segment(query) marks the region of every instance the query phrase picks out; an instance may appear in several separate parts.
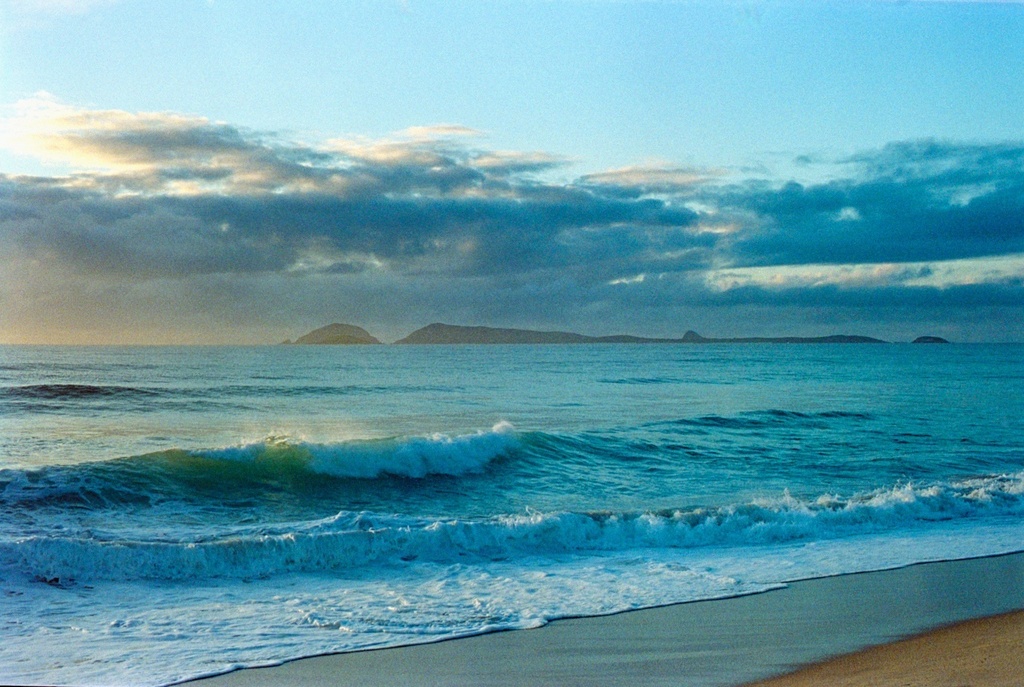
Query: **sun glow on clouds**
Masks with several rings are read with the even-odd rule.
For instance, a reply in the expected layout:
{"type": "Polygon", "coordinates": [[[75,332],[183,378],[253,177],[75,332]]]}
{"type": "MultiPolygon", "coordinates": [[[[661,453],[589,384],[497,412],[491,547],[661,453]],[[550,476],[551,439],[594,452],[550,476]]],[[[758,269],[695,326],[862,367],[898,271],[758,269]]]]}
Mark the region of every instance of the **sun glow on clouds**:
{"type": "Polygon", "coordinates": [[[134,113],[118,110],[91,110],[67,105],[44,93],[16,104],[15,116],[4,121],[0,145],[19,154],[35,156],[45,161],[64,164],[78,172],[63,179],[67,186],[90,187],[119,195],[150,194],[190,196],[205,193],[248,193],[309,187],[310,168],[307,162],[319,156],[315,149],[292,145],[286,157],[274,142],[261,140],[227,124],[173,113],[134,113]]]}
{"type": "MultiPolygon", "coordinates": [[[[5,147],[21,154],[32,155],[55,162],[68,163],[79,169],[136,170],[172,161],[174,156],[158,157],[159,149],[153,145],[161,135],[169,140],[186,132],[210,127],[209,120],[166,113],[132,113],[116,110],[99,111],[73,107],[62,103],[49,94],[41,93],[32,98],[20,101],[15,106],[16,115],[4,122],[2,143],[5,147]]],[[[201,152],[194,147],[192,153],[201,152]]]]}

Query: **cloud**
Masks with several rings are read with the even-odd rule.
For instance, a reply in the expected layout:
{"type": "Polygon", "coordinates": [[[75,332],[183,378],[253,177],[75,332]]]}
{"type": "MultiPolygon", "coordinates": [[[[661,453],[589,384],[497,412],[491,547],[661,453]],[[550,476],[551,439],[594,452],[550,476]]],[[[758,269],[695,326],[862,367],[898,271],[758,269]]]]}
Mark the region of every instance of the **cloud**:
{"type": "Polygon", "coordinates": [[[416,126],[410,127],[398,132],[398,135],[404,137],[414,140],[419,140],[430,141],[443,138],[460,137],[477,137],[482,135],[481,131],[472,128],[457,124],[438,124],[427,126],[416,126]]]}
{"type": "Polygon", "coordinates": [[[517,174],[544,172],[568,165],[569,160],[563,157],[539,151],[528,152],[512,151],[483,151],[472,157],[468,162],[472,167],[493,176],[502,177],[517,174]]]}
{"type": "Polygon", "coordinates": [[[648,165],[646,166],[632,166],[585,175],[579,180],[581,184],[625,195],[639,196],[649,194],[674,194],[690,192],[700,184],[720,175],[720,172],[677,167],[669,165],[648,165]]]}
{"type": "Polygon", "coordinates": [[[330,141],[322,147],[294,144],[208,120],[169,114],[81,110],[40,100],[23,106],[21,117],[11,129],[22,147],[87,167],[102,168],[55,179],[5,179],[5,233],[37,253],[60,259],[70,269],[121,273],[132,278],[200,273],[352,268],[357,265],[382,267],[397,271],[443,271],[461,274],[496,274],[511,270],[596,269],[604,251],[641,256],[655,246],[706,245],[706,240],[679,231],[694,222],[696,213],[660,200],[615,198],[569,185],[546,185],[521,176],[559,164],[554,156],[476,151],[455,147],[445,140],[424,137],[361,142],[330,141]]]}
{"type": "Polygon", "coordinates": [[[723,291],[750,286],[774,290],[829,286],[844,288],[862,288],[895,286],[947,288],[982,283],[1010,282],[1024,278],[1024,253],[993,258],[951,260],[932,263],[870,263],[839,265],[816,264],[776,267],[761,267],[713,270],[708,273],[707,282],[714,290],[723,291]]]}
{"type": "Polygon", "coordinates": [[[79,109],[41,95],[20,104],[5,125],[4,145],[73,165],[70,174],[48,177],[0,176],[0,251],[10,258],[0,270],[0,306],[26,331],[43,327],[35,320],[62,313],[60,322],[89,321],[85,294],[108,294],[125,326],[143,328],[146,313],[231,322],[260,310],[271,326],[323,323],[325,302],[341,317],[392,328],[437,319],[524,326],[564,326],[595,321],[641,333],[672,335],[707,320],[711,311],[742,313],[746,322],[778,323],[763,313],[817,311],[858,312],[864,321],[913,306],[933,318],[944,309],[962,319],[985,302],[994,319],[1019,322],[1024,289],[1024,146],[1012,143],[901,142],[832,162],[839,175],[810,185],[657,163],[592,173],[568,182],[546,178],[568,161],[552,153],[487,150],[479,132],[453,124],[409,129],[381,139],[342,138],[308,142],[188,115],[79,109]],[[67,304],[36,309],[60,290],[67,304]],[[191,308],[172,307],[173,293],[191,308]]]}
{"type": "Polygon", "coordinates": [[[19,153],[70,165],[87,172],[77,177],[80,184],[116,190],[120,193],[176,194],[206,192],[255,192],[276,191],[323,182],[331,170],[322,166],[332,160],[329,153],[295,143],[283,143],[271,135],[260,135],[204,118],[168,113],[133,113],[116,110],[90,110],[68,106],[45,94],[17,103],[15,116],[5,121],[0,144],[19,153]]]}
{"type": "Polygon", "coordinates": [[[814,185],[749,183],[721,189],[710,201],[748,228],[731,248],[736,266],[796,265],[801,264],[900,263],[1004,255],[1024,252],[1024,146],[1017,144],[962,145],[932,141],[917,141],[891,145],[847,160],[852,176],[814,185]]]}

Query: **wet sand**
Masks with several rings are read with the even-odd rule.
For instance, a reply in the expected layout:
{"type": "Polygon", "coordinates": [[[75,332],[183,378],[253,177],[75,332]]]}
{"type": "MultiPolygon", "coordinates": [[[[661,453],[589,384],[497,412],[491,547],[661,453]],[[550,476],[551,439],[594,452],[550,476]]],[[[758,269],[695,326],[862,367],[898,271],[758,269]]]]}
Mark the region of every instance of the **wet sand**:
{"type": "MultiPolygon", "coordinates": [[[[566,685],[641,687],[662,685],[680,687],[733,686],[775,676],[838,656],[963,621],[1024,609],[1024,553],[986,558],[916,565],[901,569],[800,581],[782,590],[738,598],[682,604],[603,617],[560,620],[537,630],[503,632],[425,645],[307,658],[275,667],[244,670],[190,683],[196,687],[317,685],[381,687],[566,685]]],[[[914,639],[915,644],[891,644],[860,655],[814,666],[798,674],[771,685],[885,685],[974,685],[1023,684],[1024,674],[1014,683],[980,681],[935,682],[903,680],[915,664],[930,664],[933,675],[945,674],[939,660],[987,656],[987,664],[1024,664],[1017,614],[952,628],[914,639]],[[842,665],[859,666],[891,672],[870,673],[864,682],[841,682],[842,665]],[[956,653],[952,648],[960,645],[976,647],[956,653]]]]}

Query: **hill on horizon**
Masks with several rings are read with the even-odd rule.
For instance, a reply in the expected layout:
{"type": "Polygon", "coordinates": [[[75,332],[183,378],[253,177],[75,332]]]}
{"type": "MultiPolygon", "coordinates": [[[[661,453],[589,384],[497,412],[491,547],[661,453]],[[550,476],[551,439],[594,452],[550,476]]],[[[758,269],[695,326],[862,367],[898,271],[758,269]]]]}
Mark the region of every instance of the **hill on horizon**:
{"type": "Polygon", "coordinates": [[[760,337],[738,338],[707,338],[689,330],[682,338],[652,338],[629,335],[589,336],[576,333],[559,331],[544,331],[478,326],[465,326],[434,323],[415,331],[394,343],[399,344],[567,344],[590,343],[887,343],[879,339],[864,336],[844,335],[833,335],[821,337],[760,337]]]}
{"type": "Polygon", "coordinates": [[[332,345],[375,344],[381,344],[381,341],[362,328],[351,324],[333,323],[312,331],[300,337],[293,342],[289,341],[283,342],[287,344],[332,345]]]}
{"type": "MultiPolygon", "coordinates": [[[[522,329],[451,325],[439,323],[433,323],[415,331],[394,343],[399,344],[439,344],[443,343],[464,344],[563,344],[590,343],[616,337],[592,337],[571,332],[526,330],[522,329]]],[[[634,340],[638,337],[628,337],[634,340]]]]}
{"type": "MultiPolygon", "coordinates": [[[[718,343],[872,344],[889,342],[873,337],[843,334],[814,337],[786,336],[778,337],[747,337],[717,338],[705,337],[691,330],[678,338],[658,338],[624,335],[590,336],[572,332],[536,330],[482,326],[469,326],[432,323],[413,332],[393,343],[404,345],[429,344],[581,344],[604,343],[670,343],[685,344],[718,343]]],[[[361,327],[349,324],[334,323],[309,332],[294,341],[285,341],[284,344],[344,345],[349,344],[379,344],[384,343],[361,327]]],[[[941,337],[924,336],[916,338],[912,343],[950,343],[941,337]]]]}

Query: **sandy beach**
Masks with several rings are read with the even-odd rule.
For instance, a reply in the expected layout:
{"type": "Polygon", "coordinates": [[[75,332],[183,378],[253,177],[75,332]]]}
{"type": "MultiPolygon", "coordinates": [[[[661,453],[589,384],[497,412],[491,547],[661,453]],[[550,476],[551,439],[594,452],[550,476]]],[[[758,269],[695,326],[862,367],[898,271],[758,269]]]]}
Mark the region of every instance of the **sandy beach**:
{"type": "Polygon", "coordinates": [[[1024,667],[1024,614],[1008,612],[1024,608],[1024,553],[986,558],[915,565],[900,569],[801,581],[781,590],[750,596],[648,609],[604,617],[559,620],[537,630],[497,633],[432,644],[307,658],[275,667],[243,670],[190,683],[197,687],[281,685],[331,685],[396,686],[470,685],[497,686],[550,685],[608,686],[669,685],[685,687],[734,686],[784,675],[761,685],[1002,685],[1019,684],[1024,667]]]}
{"type": "Polygon", "coordinates": [[[872,685],[900,685],[906,687],[960,687],[966,685],[985,687],[1012,687],[1021,685],[1024,674],[1024,610],[959,623],[906,639],[838,657],[779,677],[753,683],[747,687],[810,687],[824,685],[839,687],[866,687],[872,685]]]}

